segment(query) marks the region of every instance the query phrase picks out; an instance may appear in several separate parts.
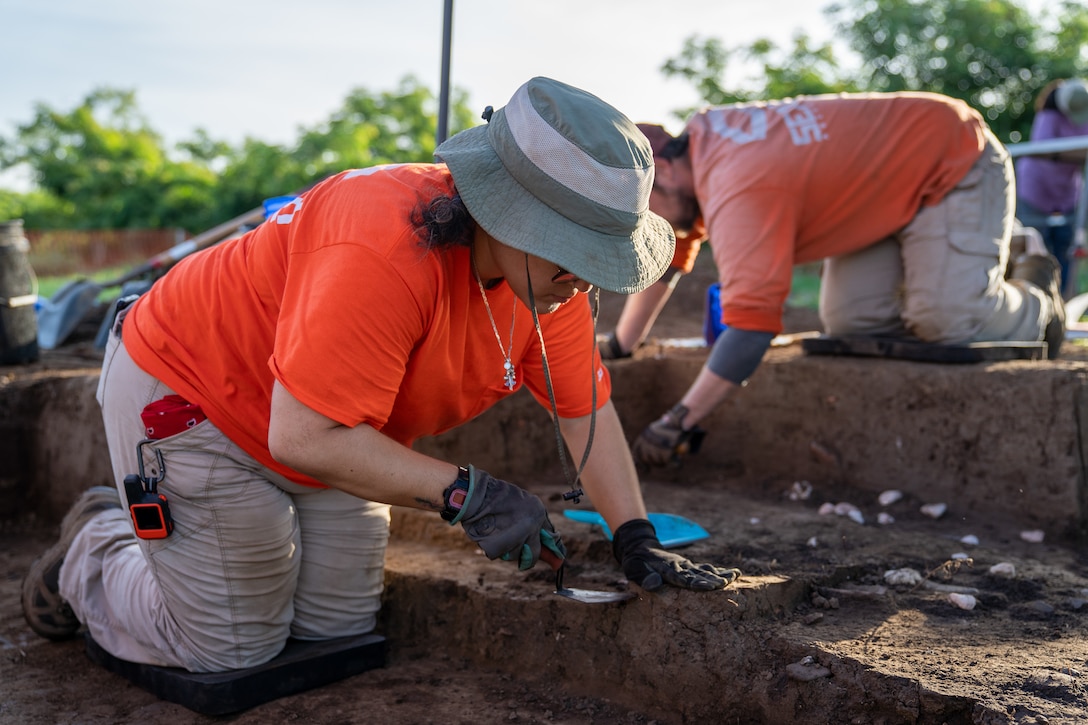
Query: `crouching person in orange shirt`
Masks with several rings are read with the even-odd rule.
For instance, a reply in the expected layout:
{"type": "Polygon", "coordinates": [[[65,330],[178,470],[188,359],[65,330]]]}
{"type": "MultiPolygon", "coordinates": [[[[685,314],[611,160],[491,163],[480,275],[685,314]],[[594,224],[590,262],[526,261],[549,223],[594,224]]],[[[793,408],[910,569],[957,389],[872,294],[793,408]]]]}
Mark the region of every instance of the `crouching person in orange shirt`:
{"type": "Polygon", "coordinates": [[[289,637],[318,640],[371,632],[379,608],[390,504],[426,509],[463,528],[491,559],[508,559],[527,569],[546,551],[561,560],[565,550],[540,498],[476,468],[435,459],[411,450],[412,441],[463,424],[524,385],[553,414],[576,461],[589,448],[580,481],[614,533],[614,551],[628,578],[650,590],[666,584],[698,590],[723,589],[738,573],[664,552],[645,511],[632,459],[610,398],[610,379],[597,354],[589,292],[595,286],[622,293],[635,293],[659,279],[674,254],[674,236],[667,222],[647,210],[654,168],[649,142],[625,116],[588,93],[549,79],[535,77],[484,125],[453,136],[435,151],[440,163],[394,165],[344,172],[319,184],[248,234],[185,259],[124,312],[105,354],[99,393],[118,490],[102,486],[86,492],[62,523],[61,541],[35,563],[23,587],[24,613],[36,632],[56,640],[74,635],[82,624],[107,653],[134,662],[212,673],[260,665],[278,654],[289,637]],[[123,479],[134,472],[139,445],[168,502],[173,531],[159,531],[152,515],[151,538],[136,537],[123,479]]]}
{"type": "MultiPolygon", "coordinates": [[[[721,321],[727,328],[716,340],[701,373],[680,400],[640,434],[633,449],[639,464],[667,464],[694,447],[702,432],[695,425],[734,395],[758,367],[773,337],[780,332],[794,265],[824,259],[819,312],[827,334],[886,336],[944,344],[996,341],[1047,342],[1049,358],[1057,357],[1065,332],[1058,263],[1033,236],[1026,237],[1026,254],[1009,255],[1014,225],[1015,184],[1009,155],[978,113],[962,101],[938,94],[903,93],[818,96],[708,108],[692,116],[679,136],[673,137],[660,126],[639,125],[653,145],[657,168],[649,207],[698,244],[705,228],[721,284],[721,321]]],[[[614,335],[601,347],[607,356],[622,356],[637,346],[671,291],[660,283],[628,298],[614,335]]],[[[691,250],[679,250],[672,267],[690,270],[691,250]]]]}

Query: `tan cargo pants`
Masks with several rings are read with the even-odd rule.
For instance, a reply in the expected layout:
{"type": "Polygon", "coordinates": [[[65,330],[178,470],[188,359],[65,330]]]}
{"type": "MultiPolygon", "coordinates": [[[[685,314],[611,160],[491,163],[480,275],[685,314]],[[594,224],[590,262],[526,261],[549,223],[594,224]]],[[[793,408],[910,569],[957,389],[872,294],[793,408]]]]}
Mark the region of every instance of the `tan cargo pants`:
{"type": "MultiPolygon", "coordinates": [[[[165,463],[165,478],[158,487],[167,498],[176,529],[164,540],[137,539],[126,510],[101,512],[76,536],[60,572],[60,592],[97,642],[112,655],[132,662],[179,667],[195,672],[219,672],[259,665],[279,654],[289,636],[301,639],[325,639],[366,633],[374,629],[383,585],[384,555],[388,538],[389,506],[356,498],[335,489],[317,489],[294,484],[266,468],[236,446],[208,420],[191,429],[157,442],[165,463]]],[[[136,367],[115,333],[107,346],[98,390],[114,473],[123,503],[125,474],[137,473],[136,445],[144,437],[140,410],[173,391],[136,367]]]]}
{"type": "Polygon", "coordinates": [[[870,335],[913,336],[927,342],[956,343],[991,341],[1040,341],[1052,313],[1052,302],[1044,292],[1022,280],[1004,280],[1015,207],[1015,181],[1007,150],[991,135],[984,153],[960,183],[937,205],[923,208],[907,226],[893,235],[859,251],[825,261],[820,294],[820,315],[826,332],[831,335],[863,334],[870,335]]]}

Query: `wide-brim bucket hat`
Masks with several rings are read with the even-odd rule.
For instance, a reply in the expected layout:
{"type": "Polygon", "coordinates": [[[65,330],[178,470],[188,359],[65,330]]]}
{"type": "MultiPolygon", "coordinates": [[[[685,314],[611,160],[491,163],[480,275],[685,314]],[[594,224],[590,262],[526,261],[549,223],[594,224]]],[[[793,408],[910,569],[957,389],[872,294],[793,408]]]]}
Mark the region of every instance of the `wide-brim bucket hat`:
{"type": "Polygon", "coordinates": [[[473,218],[488,234],[504,244],[549,261],[600,288],[626,294],[637,292],[659,280],[672,260],[676,241],[670,225],[648,207],[654,172],[652,151],[646,138],[625,115],[592,94],[548,78],[535,77],[520,87],[506,106],[494,112],[486,126],[478,126],[455,135],[436,148],[435,156],[449,167],[456,188],[473,218]]]}

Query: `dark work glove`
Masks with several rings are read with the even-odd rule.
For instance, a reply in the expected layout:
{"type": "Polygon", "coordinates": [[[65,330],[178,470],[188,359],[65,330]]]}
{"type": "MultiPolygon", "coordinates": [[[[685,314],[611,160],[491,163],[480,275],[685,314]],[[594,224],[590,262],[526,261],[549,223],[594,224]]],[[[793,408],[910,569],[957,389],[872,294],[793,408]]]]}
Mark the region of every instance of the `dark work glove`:
{"type": "Polygon", "coordinates": [[[683,419],[688,409],[679,403],[666,414],[646,428],[633,443],[632,451],[635,462],[645,465],[663,465],[680,461],[680,457],[689,453],[697,453],[706,432],[697,426],[686,431],[683,427],[683,419]]]}
{"type": "Polygon", "coordinates": [[[529,569],[536,563],[540,555],[542,543],[561,559],[565,557],[565,548],[548,517],[544,504],[539,498],[515,485],[493,477],[484,471],[470,467],[470,487],[460,513],[450,523],[461,523],[467,535],[480,546],[489,559],[517,560],[521,570],[529,569]]]}
{"type": "Polygon", "coordinates": [[[600,355],[603,360],[613,360],[631,358],[633,351],[624,352],[621,347],[616,336],[615,332],[608,335],[598,346],[600,355]]]}
{"type": "Polygon", "coordinates": [[[665,551],[657,537],[653,525],[646,519],[633,519],[620,526],[613,534],[613,552],[628,579],[648,591],[655,591],[665,584],[688,589],[703,591],[724,589],[741,575],[740,570],[719,567],[709,564],[695,564],[681,556],[665,551]]]}

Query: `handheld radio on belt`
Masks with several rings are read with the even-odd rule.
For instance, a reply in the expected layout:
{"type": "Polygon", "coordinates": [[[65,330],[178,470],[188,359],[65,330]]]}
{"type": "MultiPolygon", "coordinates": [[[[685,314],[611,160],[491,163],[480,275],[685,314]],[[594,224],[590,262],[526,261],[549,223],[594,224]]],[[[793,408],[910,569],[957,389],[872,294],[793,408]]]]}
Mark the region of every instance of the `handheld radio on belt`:
{"type": "Polygon", "coordinates": [[[144,539],[164,539],[173,531],[174,526],[167,498],[157,490],[157,485],[165,479],[165,465],[161,450],[154,445],[157,441],[186,431],[204,421],[206,417],[200,407],[185,400],[180,395],[169,395],[148,405],[140,414],[144,424],[146,437],[137,444],[137,458],[139,474],[126,475],[124,482],[130,513],[137,536],[144,539]],[[150,446],[154,452],[157,467],[150,476],[145,469],[145,446],[150,446]]]}

